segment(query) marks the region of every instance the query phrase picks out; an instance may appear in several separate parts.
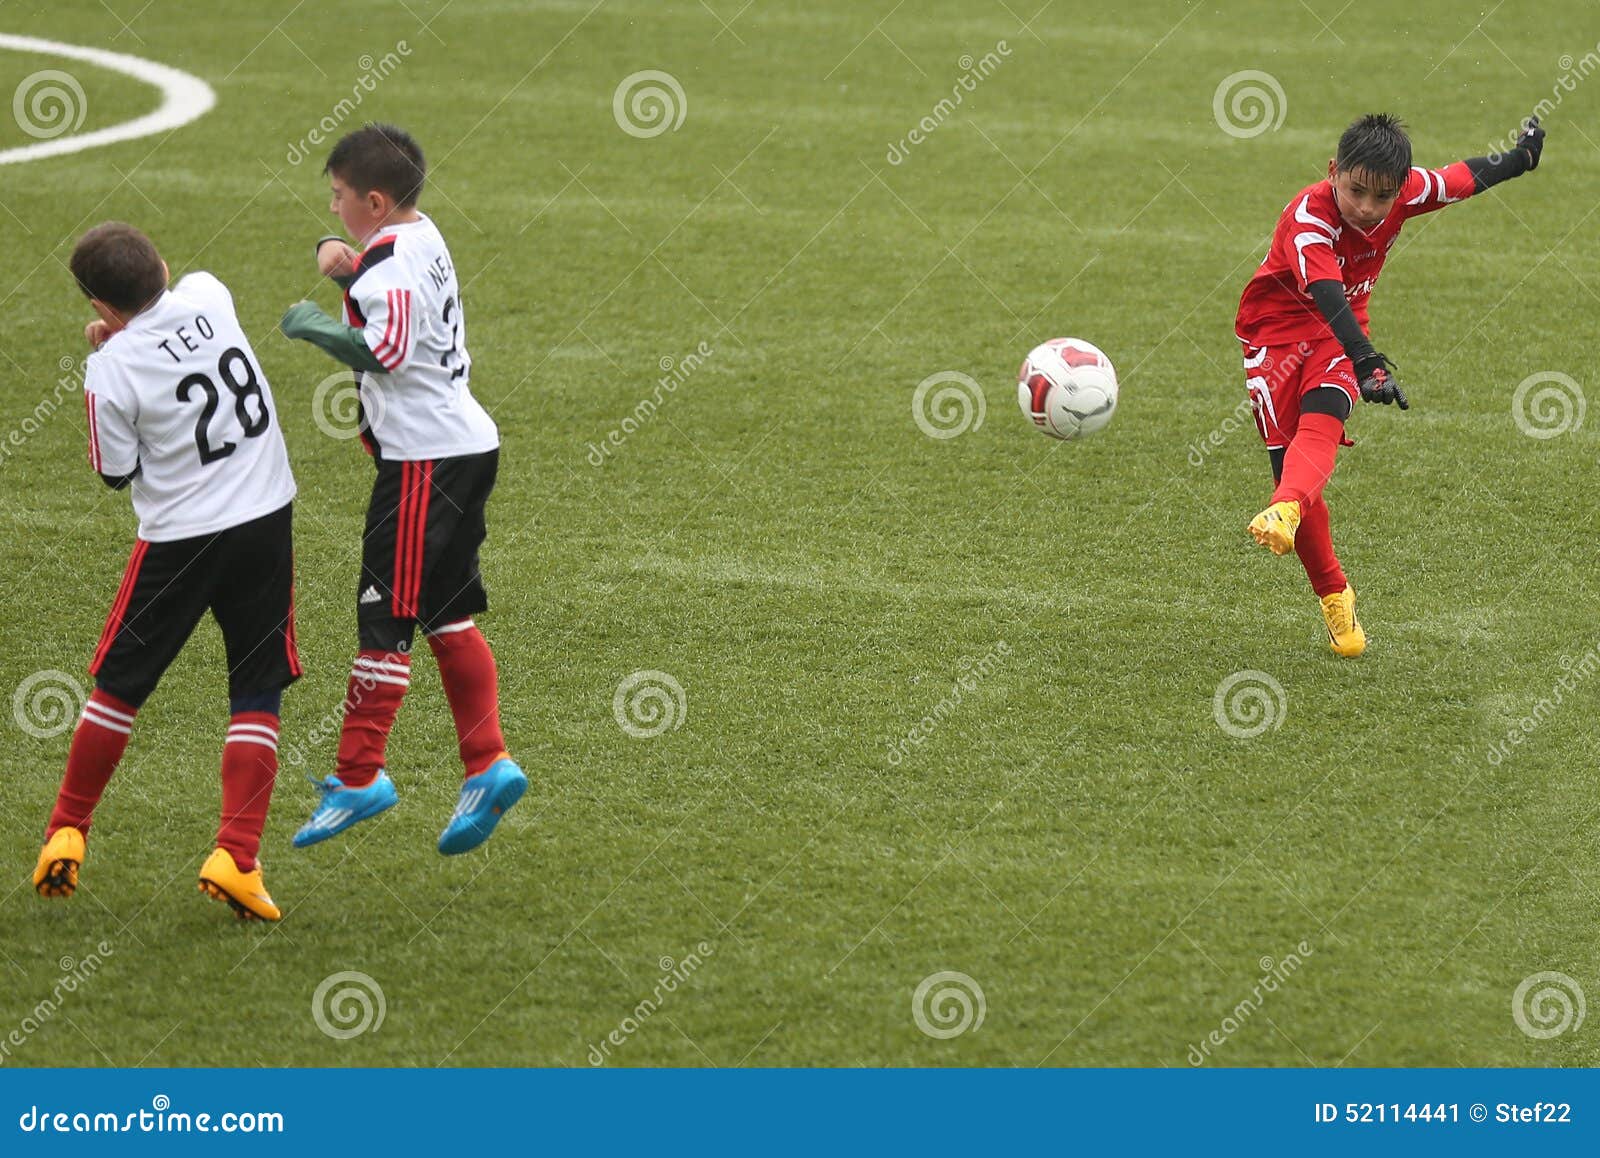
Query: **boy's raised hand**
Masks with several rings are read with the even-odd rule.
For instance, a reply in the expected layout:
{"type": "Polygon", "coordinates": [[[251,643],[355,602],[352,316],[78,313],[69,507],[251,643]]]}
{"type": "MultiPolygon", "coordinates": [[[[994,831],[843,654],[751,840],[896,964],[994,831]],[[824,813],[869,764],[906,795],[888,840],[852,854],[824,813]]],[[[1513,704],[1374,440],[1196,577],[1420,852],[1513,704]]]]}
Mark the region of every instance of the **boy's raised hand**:
{"type": "Polygon", "coordinates": [[[1529,117],[1517,139],[1516,147],[1524,151],[1528,158],[1527,171],[1537,169],[1540,159],[1545,132],[1541,127],[1537,116],[1529,117]]]}
{"type": "Polygon", "coordinates": [[[320,273],[331,278],[344,278],[353,274],[358,255],[353,248],[336,235],[329,235],[318,240],[316,247],[316,259],[320,273]]]}

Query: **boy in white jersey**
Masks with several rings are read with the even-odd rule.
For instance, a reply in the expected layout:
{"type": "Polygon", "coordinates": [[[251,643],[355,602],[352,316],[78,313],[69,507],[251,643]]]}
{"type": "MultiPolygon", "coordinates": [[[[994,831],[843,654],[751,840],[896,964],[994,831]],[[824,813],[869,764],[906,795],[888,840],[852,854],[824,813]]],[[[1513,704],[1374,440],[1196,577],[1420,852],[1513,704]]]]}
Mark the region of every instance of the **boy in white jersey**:
{"type": "Polygon", "coordinates": [[[439,852],[452,856],[480,845],[526,789],[526,777],[508,755],[499,722],[496,660],[471,616],[488,608],[477,555],[486,535],[485,506],[497,476],[498,428],[472,394],[460,288],[448,249],[433,222],[416,209],[426,172],[422,150],[410,136],[392,125],[370,124],[338,141],[324,168],[332,187],[331,210],[361,247],[359,253],[337,237],[322,238],[317,247],[318,268],[344,287],[344,321],[336,320],[308,301],[292,306],[281,322],[285,335],[310,341],[359,373],[362,440],[378,467],[365,525],[361,574],[355,590],[360,649],[348,685],[336,770],[321,783],[322,799],[292,842],[298,847],[313,845],[393,806],[398,794],[385,769],[386,742],[409,682],[410,648],[418,625],[431,645],[455,722],[465,777],[458,803],[439,840],[439,852]]]}
{"type": "Polygon", "coordinates": [[[276,772],[281,691],[301,674],[295,641],[291,517],[295,487],[267,381],[237,319],[228,289],[210,273],[194,272],[168,289],[168,268],[149,239],[132,226],[110,221],[82,236],[71,257],[70,270],[98,316],[84,331],[94,351],[86,363],[85,390],[90,464],[113,489],[130,488],[140,532],[89,668],[96,681],[73,735],[66,769],[33,878],[39,896],[64,898],[74,893],[93,811],[127,746],[136,714],[208,609],[221,628],[228,662],[231,718],[223,750],[221,825],[215,848],[200,870],[200,891],[230,904],[240,918],[276,920],[281,914],[264,887],[257,856],[276,772]]]}

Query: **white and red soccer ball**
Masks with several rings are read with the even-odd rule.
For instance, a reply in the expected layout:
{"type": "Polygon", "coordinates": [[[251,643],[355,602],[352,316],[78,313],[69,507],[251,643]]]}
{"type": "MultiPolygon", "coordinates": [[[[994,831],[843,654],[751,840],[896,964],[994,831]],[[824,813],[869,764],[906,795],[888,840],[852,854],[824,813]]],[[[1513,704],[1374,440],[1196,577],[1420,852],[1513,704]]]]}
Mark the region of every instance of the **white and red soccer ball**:
{"type": "Polygon", "coordinates": [[[1118,384],[1115,370],[1107,356],[1096,346],[1077,338],[1056,338],[1039,345],[1028,354],[1019,371],[1018,400],[1022,411],[1040,431],[1054,438],[1068,440],[1090,435],[1104,428],[1110,422],[1118,400],[1118,384]]]}

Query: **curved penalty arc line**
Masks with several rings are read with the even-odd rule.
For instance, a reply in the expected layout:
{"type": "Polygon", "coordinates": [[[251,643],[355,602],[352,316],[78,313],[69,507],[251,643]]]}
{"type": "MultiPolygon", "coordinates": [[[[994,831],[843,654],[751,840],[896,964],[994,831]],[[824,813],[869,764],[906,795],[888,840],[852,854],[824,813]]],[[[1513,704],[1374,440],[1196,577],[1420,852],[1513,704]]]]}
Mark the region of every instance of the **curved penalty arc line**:
{"type": "Polygon", "coordinates": [[[191,74],[135,56],[34,37],[0,33],[0,48],[77,60],[126,75],[160,89],[163,103],[154,112],[113,126],[0,151],[0,166],[72,153],[175,129],[205,115],[216,103],[216,95],[209,85],[191,74]]]}

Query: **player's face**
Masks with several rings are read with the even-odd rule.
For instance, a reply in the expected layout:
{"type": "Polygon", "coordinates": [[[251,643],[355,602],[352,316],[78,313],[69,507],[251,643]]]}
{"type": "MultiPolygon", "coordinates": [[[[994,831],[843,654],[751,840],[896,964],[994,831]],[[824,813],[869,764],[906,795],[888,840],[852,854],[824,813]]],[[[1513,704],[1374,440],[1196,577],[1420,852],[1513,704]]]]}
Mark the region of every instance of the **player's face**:
{"type": "Polygon", "coordinates": [[[1378,176],[1365,169],[1338,170],[1335,161],[1329,160],[1329,177],[1334,189],[1336,202],[1345,221],[1363,232],[1368,232],[1380,224],[1387,217],[1401,189],[1391,179],[1378,176]]]}
{"type": "Polygon", "coordinates": [[[382,221],[381,207],[374,209],[372,194],[364,197],[336,176],[330,175],[331,194],[330,211],[339,217],[349,236],[358,241],[365,239],[382,221]]]}

